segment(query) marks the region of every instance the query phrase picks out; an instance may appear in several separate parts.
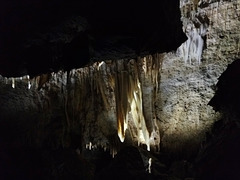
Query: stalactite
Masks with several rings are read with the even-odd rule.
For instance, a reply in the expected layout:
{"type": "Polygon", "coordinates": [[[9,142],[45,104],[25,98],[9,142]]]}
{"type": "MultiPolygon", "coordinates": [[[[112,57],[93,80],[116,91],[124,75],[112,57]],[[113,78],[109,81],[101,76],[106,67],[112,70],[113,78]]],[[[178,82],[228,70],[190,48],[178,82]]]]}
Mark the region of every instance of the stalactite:
{"type": "Polygon", "coordinates": [[[128,98],[129,80],[129,76],[128,71],[123,68],[120,63],[116,63],[116,67],[117,71],[115,77],[115,91],[116,103],[117,117],[118,131],[118,135],[122,143],[124,140],[125,136],[125,132],[127,128],[127,117],[129,109],[128,108],[128,98]]]}
{"type": "Polygon", "coordinates": [[[128,95],[129,103],[130,101],[131,112],[135,126],[137,127],[138,143],[138,144],[142,143],[147,145],[147,149],[150,150],[149,132],[146,126],[145,118],[144,117],[142,103],[143,105],[142,98],[142,91],[140,83],[137,77],[130,79],[130,84],[131,90],[128,95]]]}
{"type": "Polygon", "coordinates": [[[204,28],[200,26],[202,29],[201,28],[198,32],[195,28],[196,27],[191,27],[187,32],[186,34],[188,38],[188,40],[179,47],[178,52],[180,53],[184,60],[184,63],[187,64],[187,63],[192,64],[193,60],[195,60],[199,65],[201,62],[201,58],[202,54],[203,46],[204,43],[202,38],[200,34],[201,32],[202,34],[203,29],[204,28]]]}
{"type": "Polygon", "coordinates": [[[12,78],[12,88],[15,88],[15,78],[12,78]]]}
{"type": "Polygon", "coordinates": [[[95,84],[97,85],[96,89],[97,87],[97,92],[100,93],[101,96],[104,104],[105,109],[107,109],[107,111],[110,107],[110,105],[108,101],[108,97],[106,95],[107,88],[105,83],[104,78],[105,77],[107,76],[105,69],[106,68],[105,66],[105,62],[102,61],[97,67],[97,71],[95,77],[95,82],[96,80],[95,84]],[[100,67],[102,66],[105,68],[101,70],[100,67]]]}
{"type": "MultiPolygon", "coordinates": [[[[123,141],[125,136],[125,131],[128,126],[128,121],[133,121],[134,126],[137,128],[137,136],[138,144],[147,144],[147,150],[150,150],[150,143],[151,145],[150,135],[155,136],[151,138],[156,140],[158,129],[155,120],[154,115],[147,116],[148,120],[146,120],[146,113],[144,113],[143,104],[144,106],[142,93],[146,90],[150,99],[148,104],[150,109],[148,114],[154,113],[154,104],[158,87],[159,78],[159,74],[161,63],[162,58],[156,55],[154,58],[151,56],[146,57],[138,61],[138,64],[136,61],[132,60],[125,66],[117,64],[118,73],[115,78],[116,84],[115,88],[116,102],[117,113],[118,123],[118,134],[121,141],[123,141]],[[150,85],[151,91],[147,90],[145,85],[143,90],[143,85],[142,85],[145,81],[150,85]],[[141,75],[140,68],[141,68],[144,74],[141,75]],[[127,116],[129,112],[131,116],[127,116]],[[142,76],[140,79],[139,75],[142,76]]],[[[152,144],[156,145],[152,140],[152,144]]]]}
{"type": "MultiPolygon", "coordinates": [[[[205,36],[207,31],[209,21],[205,20],[206,15],[204,10],[195,8],[195,11],[191,10],[187,11],[190,12],[191,16],[189,17],[185,14],[182,13],[183,29],[188,39],[178,48],[177,53],[183,60],[185,64],[193,64],[200,65],[201,63],[202,54],[204,43],[203,37],[205,36]]],[[[179,7],[183,9],[189,6],[190,1],[188,2],[180,1],[181,3],[179,7]]],[[[195,1],[195,6],[200,3],[201,5],[201,2],[200,2],[195,1]]]]}
{"type": "Polygon", "coordinates": [[[89,144],[86,145],[86,149],[87,148],[90,150],[92,150],[93,145],[92,144],[90,141],[89,144]]]}
{"type": "MultiPolygon", "coordinates": [[[[96,70],[92,85],[96,84],[96,89],[91,86],[91,92],[95,89],[100,96],[106,110],[111,110],[109,108],[113,106],[108,103],[115,100],[116,115],[117,125],[117,130],[120,141],[123,142],[125,138],[125,132],[129,125],[129,121],[133,121],[134,128],[136,128],[137,134],[137,138],[138,144],[146,144],[149,151],[150,149],[150,144],[158,147],[155,149],[159,149],[159,140],[157,144],[155,141],[156,138],[159,134],[156,122],[156,118],[152,116],[149,121],[154,121],[152,122],[147,122],[152,124],[150,130],[147,126],[145,116],[143,110],[143,99],[142,94],[143,90],[140,82],[139,75],[139,67],[138,63],[134,60],[126,61],[120,60],[112,64],[111,62],[107,64],[104,62],[98,63],[94,71],[96,70]],[[110,94],[107,93],[109,88],[114,90],[114,96],[112,100],[108,98],[110,94]]],[[[154,83],[154,92],[151,92],[150,97],[152,100],[150,102],[152,108],[155,101],[159,80],[159,72],[160,70],[162,57],[157,54],[154,58],[150,57],[145,61],[146,65],[145,74],[145,78],[143,81],[149,79],[149,83],[154,83]]],[[[116,150],[112,150],[112,154],[114,155],[116,150]]],[[[150,113],[153,113],[152,109],[150,113]]]]}
{"type": "Polygon", "coordinates": [[[110,153],[112,156],[113,159],[116,155],[117,153],[117,151],[114,147],[110,150],[110,153]]]}
{"type": "Polygon", "coordinates": [[[152,158],[149,158],[148,163],[148,173],[151,174],[151,170],[152,162],[152,158]]]}
{"type": "Polygon", "coordinates": [[[30,77],[31,76],[27,75],[28,88],[29,90],[31,88],[31,84],[30,77]]]}
{"type": "Polygon", "coordinates": [[[140,71],[139,75],[141,88],[142,92],[143,112],[143,116],[145,120],[146,128],[148,132],[148,144],[155,147],[155,149],[160,149],[160,135],[158,126],[156,122],[156,118],[155,105],[159,86],[160,72],[161,64],[162,66],[163,55],[155,54],[157,55],[150,56],[146,56],[146,57],[139,60],[140,66],[140,71]]]}

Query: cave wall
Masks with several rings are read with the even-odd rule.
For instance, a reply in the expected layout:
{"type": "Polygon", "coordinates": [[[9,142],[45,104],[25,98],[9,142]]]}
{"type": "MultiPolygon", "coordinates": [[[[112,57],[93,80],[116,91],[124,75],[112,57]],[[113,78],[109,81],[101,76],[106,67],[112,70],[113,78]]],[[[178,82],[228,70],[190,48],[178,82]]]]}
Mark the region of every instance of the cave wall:
{"type": "Polygon", "coordinates": [[[38,76],[6,77],[0,76],[0,143],[1,147],[0,156],[3,160],[0,164],[0,177],[4,177],[1,172],[6,172],[8,177],[12,170],[16,177],[25,176],[30,172],[34,174],[32,179],[46,179],[37,174],[43,174],[51,179],[66,179],[80,177],[84,179],[92,179],[99,172],[97,168],[103,169],[99,177],[116,177],[119,167],[123,170],[122,175],[134,177],[150,177],[154,179],[171,178],[172,174],[180,179],[195,176],[201,179],[209,179],[238,176],[238,170],[239,128],[237,109],[239,105],[237,87],[235,90],[235,81],[238,77],[238,67],[240,55],[239,50],[240,4],[239,0],[225,1],[186,1],[180,0],[180,8],[182,15],[183,29],[188,39],[175,51],[163,53],[155,53],[128,59],[109,60],[94,62],[84,67],[66,71],[62,70],[43,74],[38,76]],[[185,161],[177,161],[174,157],[190,160],[192,156],[195,161],[195,169],[196,175],[186,172],[192,163],[185,161]],[[152,176],[147,176],[144,168],[149,168],[150,156],[152,161],[152,176]],[[134,171],[124,168],[129,167],[129,162],[134,171]],[[225,164],[229,165],[232,169],[225,168],[225,164]],[[237,105],[232,104],[232,99],[237,105]],[[231,69],[224,73],[227,68],[231,69]],[[224,83],[229,84],[226,88],[224,83]],[[217,91],[214,99],[210,101],[214,96],[217,91]],[[215,110],[208,103],[214,106],[215,110]]]}
{"type": "Polygon", "coordinates": [[[209,101],[213,98],[216,89],[216,85],[221,74],[226,70],[227,66],[240,56],[239,51],[239,28],[240,24],[239,17],[239,1],[223,1],[219,2],[207,1],[199,1],[198,6],[194,6],[194,1],[181,1],[180,5],[182,14],[183,29],[189,39],[181,45],[176,52],[168,53],[164,55],[161,72],[160,91],[157,106],[157,116],[160,120],[161,138],[162,146],[168,149],[187,152],[190,149],[198,149],[200,144],[205,141],[205,132],[210,131],[212,124],[221,118],[221,114],[214,111],[212,107],[208,105],[209,101]],[[187,149],[183,147],[188,147],[187,149]]]}

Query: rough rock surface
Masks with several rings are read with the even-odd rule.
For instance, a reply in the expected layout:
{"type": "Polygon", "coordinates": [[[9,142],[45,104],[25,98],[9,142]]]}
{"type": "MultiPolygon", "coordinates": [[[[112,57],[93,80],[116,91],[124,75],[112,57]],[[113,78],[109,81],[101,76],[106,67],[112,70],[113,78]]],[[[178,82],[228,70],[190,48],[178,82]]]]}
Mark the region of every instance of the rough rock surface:
{"type": "Polygon", "coordinates": [[[162,65],[160,87],[160,96],[157,102],[157,116],[161,122],[160,127],[162,147],[171,150],[177,149],[178,152],[182,151],[189,155],[188,150],[198,149],[201,141],[204,141],[205,132],[209,131],[213,123],[220,118],[220,114],[212,109],[208,104],[211,99],[214,95],[216,89],[216,85],[220,76],[226,69],[228,65],[240,56],[239,49],[239,40],[240,34],[239,29],[240,25],[239,14],[239,1],[204,2],[200,0],[198,8],[194,8],[194,1],[181,1],[181,10],[182,14],[183,28],[187,35],[188,39],[175,53],[171,53],[165,54],[162,65]],[[201,53],[201,48],[204,51],[201,53]],[[202,39],[204,42],[200,43],[202,39]]]}

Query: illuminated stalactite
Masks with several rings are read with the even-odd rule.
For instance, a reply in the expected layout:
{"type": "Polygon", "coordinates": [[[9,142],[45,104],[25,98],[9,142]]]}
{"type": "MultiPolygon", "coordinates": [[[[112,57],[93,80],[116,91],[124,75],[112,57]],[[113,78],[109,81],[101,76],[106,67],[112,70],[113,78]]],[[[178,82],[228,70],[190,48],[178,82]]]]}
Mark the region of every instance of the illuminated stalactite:
{"type": "MultiPolygon", "coordinates": [[[[155,150],[159,150],[160,139],[158,126],[156,122],[155,112],[154,108],[154,104],[156,99],[156,94],[158,90],[158,86],[160,75],[160,71],[162,56],[158,55],[153,56],[155,57],[149,56],[143,58],[139,58],[138,61],[132,60],[125,65],[125,69],[123,66],[119,68],[120,64],[118,64],[116,80],[117,84],[115,89],[116,95],[116,103],[118,123],[118,134],[122,143],[125,137],[125,132],[130,123],[131,128],[129,128],[132,135],[137,137],[138,144],[146,144],[149,151],[151,146],[155,147],[155,150]],[[137,132],[134,133],[134,130],[130,130],[135,128],[137,132]]],[[[121,63],[122,66],[125,63],[121,63]]]]}
{"type": "Polygon", "coordinates": [[[15,78],[12,78],[12,88],[15,88],[15,78]]]}
{"type": "Polygon", "coordinates": [[[146,144],[150,151],[149,140],[149,135],[143,114],[142,103],[142,92],[139,80],[138,73],[137,65],[135,60],[128,61],[130,62],[119,61],[115,63],[116,68],[115,77],[115,87],[114,92],[115,90],[116,106],[117,123],[118,131],[118,135],[122,143],[125,138],[125,132],[128,127],[129,121],[132,121],[134,125],[134,128],[137,132],[137,136],[138,144],[142,143],[146,144]]]}
{"type": "Polygon", "coordinates": [[[164,55],[165,54],[156,54],[152,56],[147,56],[140,60],[140,64],[139,68],[141,72],[140,75],[141,87],[142,91],[143,113],[145,118],[146,124],[146,126],[149,132],[149,139],[151,146],[153,146],[155,150],[159,151],[160,147],[159,145],[160,143],[160,136],[159,129],[156,118],[156,111],[155,106],[157,98],[157,94],[159,93],[160,69],[161,71],[162,62],[164,55]]]}

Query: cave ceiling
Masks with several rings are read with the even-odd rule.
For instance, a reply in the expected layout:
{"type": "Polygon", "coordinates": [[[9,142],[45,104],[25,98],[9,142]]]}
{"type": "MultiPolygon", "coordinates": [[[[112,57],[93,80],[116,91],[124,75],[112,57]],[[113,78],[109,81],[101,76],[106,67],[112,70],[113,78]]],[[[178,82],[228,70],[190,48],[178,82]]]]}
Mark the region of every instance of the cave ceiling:
{"type": "Polygon", "coordinates": [[[180,19],[179,0],[162,0],[160,4],[155,1],[119,0],[114,1],[108,0],[94,1],[96,0],[83,0],[79,1],[73,0],[54,0],[50,1],[42,0],[16,0],[8,1],[1,1],[0,10],[0,75],[8,77],[16,77],[26,75],[34,76],[48,72],[57,71],[61,69],[66,70],[82,67],[95,61],[109,60],[128,59],[135,58],[139,56],[160,52],[166,52],[177,49],[186,38],[182,30],[182,23],[180,19]]]}

